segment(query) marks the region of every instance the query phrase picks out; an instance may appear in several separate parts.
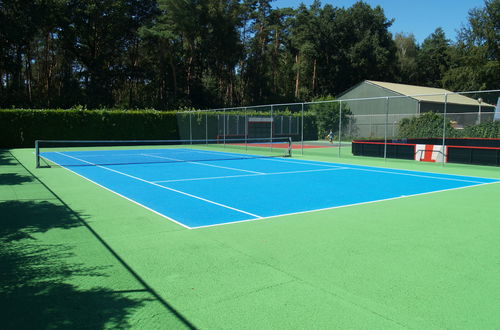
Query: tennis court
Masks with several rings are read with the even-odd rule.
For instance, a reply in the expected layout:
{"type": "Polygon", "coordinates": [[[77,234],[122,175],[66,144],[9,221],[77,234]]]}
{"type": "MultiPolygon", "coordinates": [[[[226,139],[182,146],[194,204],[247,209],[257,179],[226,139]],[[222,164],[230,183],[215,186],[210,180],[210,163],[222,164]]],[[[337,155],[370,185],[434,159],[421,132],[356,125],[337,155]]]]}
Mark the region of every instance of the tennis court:
{"type": "Polygon", "coordinates": [[[498,182],[494,179],[407,171],[274,157],[254,157],[244,154],[207,150],[200,148],[172,148],[165,149],[138,149],[42,152],[41,157],[63,167],[125,198],[188,228],[195,228],[243,221],[272,218],[280,216],[385,200],[498,182]]]}
{"type": "Polygon", "coordinates": [[[500,173],[497,168],[459,164],[438,164],[353,156],[333,148],[313,148],[287,156],[287,147],[247,145],[114,146],[110,143],[104,146],[40,148],[40,167],[36,169],[34,149],[0,150],[0,204],[2,243],[5,247],[0,253],[0,261],[3,266],[3,310],[7,328],[68,327],[161,329],[310,328],[370,328],[374,329],[431,328],[495,329],[498,324],[498,259],[500,173]]]}

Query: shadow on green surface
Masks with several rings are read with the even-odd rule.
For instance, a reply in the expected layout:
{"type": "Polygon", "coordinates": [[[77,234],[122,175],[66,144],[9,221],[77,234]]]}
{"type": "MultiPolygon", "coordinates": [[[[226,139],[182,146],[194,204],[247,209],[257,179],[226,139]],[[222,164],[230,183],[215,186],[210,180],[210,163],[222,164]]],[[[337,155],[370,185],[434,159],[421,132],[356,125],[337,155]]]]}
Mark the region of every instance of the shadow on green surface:
{"type": "Polygon", "coordinates": [[[23,183],[32,182],[35,180],[30,176],[22,175],[20,175],[16,173],[2,173],[4,174],[0,174],[0,185],[18,185],[23,183]]]}
{"type": "Polygon", "coordinates": [[[32,238],[33,233],[42,233],[54,228],[61,228],[66,229],[81,225],[72,213],[67,210],[67,208],[62,205],[47,201],[14,201],[8,201],[0,202],[0,213],[2,216],[0,219],[0,236],[4,242],[8,242],[21,239],[32,238]]]}
{"type": "Polygon", "coordinates": [[[181,315],[142,280],[88,225],[80,215],[58,200],[52,201],[9,201],[0,203],[0,288],[0,310],[4,316],[2,322],[2,329],[89,328],[95,329],[110,328],[129,328],[128,317],[135,310],[142,307],[146,301],[157,301],[165,307],[189,328],[195,328],[181,315]],[[111,276],[107,267],[89,267],[74,262],[73,247],[67,244],[43,244],[39,241],[40,235],[54,229],[68,229],[79,226],[87,227],[104,246],[137,280],[143,289],[137,289],[115,292],[106,288],[96,288],[81,290],[67,282],[76,275],[80,278],[111,276]],[[135,292],[146,294],[149,298],[131,299],[126,295],[135,292]]]}
{"type": "Polygon", "coordinates": [[[75,328],[129,328],[128,318],[133,311],[140,308],[147,301],[154,301],[164,307],[167,313],[176,318],[185,328],[196,329],[196,327],[142,279],[87,222],[81,214],[75,211],[47,185],[37,177],[12,154],[8,152],[9,157],[2,157],[15,165],[20,165],[41,188],[53,196],[47,200],[13,200],[0,202],[0,310],[3,314],[2,329],[75,328]],[[106,288],[95,288],[88,290],[81,290],[74,286],[65,282],[74,276],[107,276],[103,269],[89,268],[70,260],[72,247],[65,245],[42,245],[38,240],[40,235],[52,229],[69,229],[80,226],[85,227],[100,244],[138,283],[143,288],[138,290],[136,286],[133,290],[113,291],[106,288]],[[141,292],[149,298],[130,299],[127,294],[141,292]]]}
{"type": "Polygon", "coordinates": [[[3,315],[2,328],[8,329],[81,328],[94,328],[99,329],[110,326],[120,328],[127,327],[127,315],[133,310],[142,306],[145,299],[130,299],[121,293],[117,293],[105,288],[95,288],[88,290],[80,290],[74,286],[65,282],[72,277],[97,277],[108,276],[105,271],[107,267],[89,267],[70,261],[73,256],[73,247],[66,244],[42,244],[36,238],[35,233],[42,233],[55,228],[70,228],[81,225],[75,217],[65,206],[46,201],[10,201],[0,203],[0,263],[1,267],[0,278],[0,309],[3,315]]]}
{"type": "Polygon", "coordinates": [[[33,243],[12,242],[8,245],[3,242],[0,248],[0,262],[2,269],[0,276],[0,306],[2,313],[2,329],[63,329],[86,328],[99,329],[111,327],[116,328],[124,328],[128,327],[127,317],[132,310],[139,308],[143,305],[146,299],[130,299],[121,293],[117,293],[105,288],[95,288],[88,290],[81,290],[65,281],[74,276],[105,276],[103,267],[85,267],[80,264],[70,263],[65,260],[72,255],[72,248],[67,245],[44,245],[33,243]]]}
{"type": "Polygon", "coordinates": [[[0,166],[5,165],[16,165],[16,163],[13,158],[9,151],[4,149],[0,149],[0,166]]]}

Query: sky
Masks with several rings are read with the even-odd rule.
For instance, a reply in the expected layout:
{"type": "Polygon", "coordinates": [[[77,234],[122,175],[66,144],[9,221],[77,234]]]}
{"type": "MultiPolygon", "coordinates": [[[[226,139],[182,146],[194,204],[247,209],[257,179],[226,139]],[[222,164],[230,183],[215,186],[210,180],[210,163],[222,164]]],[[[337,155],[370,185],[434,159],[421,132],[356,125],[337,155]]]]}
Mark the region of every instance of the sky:
{"type": "MultiPolygon", "coordinates": [[[[379,0],[363,0],[373,7],[380,5],[384,10],[385,16],[389,19],[395,19],[394,23],[389,29],[391,33],[405,32],[406,34],[413,33],[418,43],[421,44],[428,36],[434,32],[437,27],[443,28],[447,38],[455,42],[457,35],[456,31],[466,24],[469,10],[473,8],[484,7],[484,0],[379,0]]],[[[289,7],[296,8],[302,3],[309,6],[314,0],[275,0],[273,3],[274,8],[278,8],[289,7]]],[[[357,0],[323,0],[321,5],[330,4],[336,7],[343,7],[348,8],[354,4],[357,0]]]]}

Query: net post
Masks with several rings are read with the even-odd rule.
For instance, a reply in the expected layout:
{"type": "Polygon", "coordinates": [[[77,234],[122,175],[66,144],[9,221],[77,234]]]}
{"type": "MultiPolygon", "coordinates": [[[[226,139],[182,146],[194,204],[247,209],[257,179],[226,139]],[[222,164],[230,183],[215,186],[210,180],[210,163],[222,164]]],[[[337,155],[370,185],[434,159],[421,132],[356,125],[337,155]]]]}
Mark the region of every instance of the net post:
{"type": "Polygon", "coordinates": [[[35,143],[35,150],[36,164],[36,168],[40,168],[40,163],[39,146],[39,140],[36,140],[35,143]]]}
{"type": "Polygon", "coordinates": [[[288,139],[288,148],[287,157],[291,157],[292,155],[292,148],[293,150],[292,145],[293,147],[292,142],[292,137],[289,136],[288,139]]]}

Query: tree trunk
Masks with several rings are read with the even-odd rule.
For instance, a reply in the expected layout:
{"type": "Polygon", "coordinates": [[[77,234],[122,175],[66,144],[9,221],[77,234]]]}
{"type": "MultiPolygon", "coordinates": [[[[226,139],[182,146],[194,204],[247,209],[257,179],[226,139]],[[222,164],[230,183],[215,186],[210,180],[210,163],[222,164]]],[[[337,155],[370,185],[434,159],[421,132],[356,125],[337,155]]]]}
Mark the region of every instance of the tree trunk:
{"type": "Polygon", "coordinates": [[[299,88],[300,90],[300,57],[297,53],[296,58],[296,67],[297,69],[295,83],[295,98],[297,98],[298,99],[300,95],[299,88]]]}
{"type": "Polygon", "coordinates": [[[26,55],[26,60],[25,62],[26,66],[25,71],[26,69],[25,78],[27,82],[28,98],[30,106],[32,105],[32,79],[31,60],[31,49],[29,45],[28,44],[26,55]]]}
{"type": "Polygon", "coordinates": [[[313,69],[312,86],[312,93],[314,96],[316,85],[317,67],[317,61],[318,60],[314,59],[313,65],[313,69]]]}
{"type": "Polygon", "coordinates": [[[174,97],[174,102],[177,98],[177,89],[178,91],[177,77],[176,68],[173,61],[173,57],[172,53],[169,47],[169,55],[168,53],[169,59],[169,63],[171,70],[173,83],[174,97]]]}
{"type": "Polygon", "coordinates": [[[274,94],[277,94],[277,88],[278,82],[277,84],[278,78],[277,80],[278,63],[278,59],[279,39],[279,33],[278,29],[276,29],[275,34],[274,57],[273,60],[273,90],[274,94]]]}

